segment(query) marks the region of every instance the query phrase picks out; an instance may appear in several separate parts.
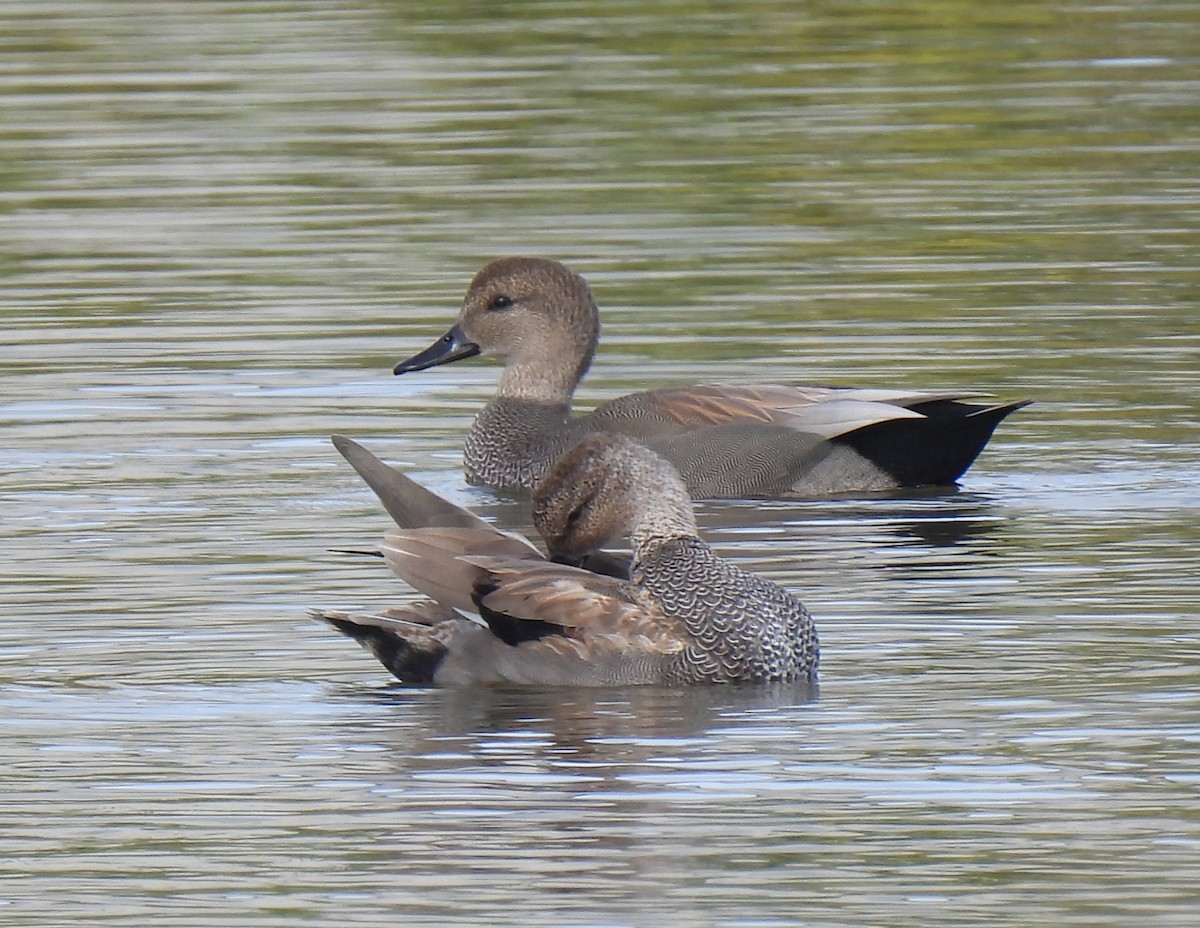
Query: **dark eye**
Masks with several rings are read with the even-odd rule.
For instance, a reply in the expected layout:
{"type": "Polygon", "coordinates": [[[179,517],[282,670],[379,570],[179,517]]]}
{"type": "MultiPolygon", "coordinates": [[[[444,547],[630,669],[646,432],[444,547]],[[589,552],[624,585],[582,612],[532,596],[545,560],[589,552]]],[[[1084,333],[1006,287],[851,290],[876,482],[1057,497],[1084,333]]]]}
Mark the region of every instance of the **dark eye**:
{"type": "Polygon", "coordinates": [[[504,310],[511,307],[514,303],[513,299],[507,295],[503,294],[497,294],[491,301],[489,305],[489,310],[504,310]]]}
{"type": "Polygon", "coordinates": [[[584,512],[584,506],[581,505],[577,508],[573,509],[568,515],[566,520],[568,525],[574,525],[578,523],[583,516],[584,512]]]}

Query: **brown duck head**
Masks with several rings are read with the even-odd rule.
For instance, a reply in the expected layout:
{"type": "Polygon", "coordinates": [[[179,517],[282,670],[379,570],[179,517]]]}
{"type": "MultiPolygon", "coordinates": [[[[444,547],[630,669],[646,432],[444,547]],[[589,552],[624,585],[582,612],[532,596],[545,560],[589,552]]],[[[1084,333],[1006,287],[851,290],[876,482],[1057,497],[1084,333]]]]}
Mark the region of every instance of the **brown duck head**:
{"type": "Polygon", "coordinates": [[[491,262],[476,274],[467,291],[461,312],[454,327],[427,349],[394,366],[395,375],[422,370],[479,354],[501,361],[508,369],[522,372],[524,381],[541,380],[559,392],[565,387],[568,396],[590,365],[599,335],[598,310],[585,280],[554,260],[531,257],[509,257],[491,262]]]}
{"type": "Polygon", "coordinates": [[[663,538],[697,533],[691,503],[677,470],[662,458],[623,435],[597,432],[582,439],[562,454],[533,493],[533,520],[553,559],[574,564],[603,546],[629,534],[637,545],[640,537],[663,538]]]}

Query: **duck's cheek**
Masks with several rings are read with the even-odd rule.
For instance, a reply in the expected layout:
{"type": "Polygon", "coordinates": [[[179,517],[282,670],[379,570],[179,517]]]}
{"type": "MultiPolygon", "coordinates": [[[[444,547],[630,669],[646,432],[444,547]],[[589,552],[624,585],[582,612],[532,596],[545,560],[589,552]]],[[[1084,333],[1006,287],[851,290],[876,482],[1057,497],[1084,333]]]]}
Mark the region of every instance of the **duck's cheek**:
{"type": "Polygon", "coordinates": [[[494,332],[490,326],[480,326],[466,331],[471,341],[478,345],[482,356],[507,363],[511,359],[519,355],[521,350],[522,340],[516,333],[506,332],[494,332]]]}
{"type": "Polygon", "coordinates": [[[590,527],[575,540],[582,553],[591,553],[611,543],[614,539],[613,534],[606,526],[588,526],[590,527]]]}

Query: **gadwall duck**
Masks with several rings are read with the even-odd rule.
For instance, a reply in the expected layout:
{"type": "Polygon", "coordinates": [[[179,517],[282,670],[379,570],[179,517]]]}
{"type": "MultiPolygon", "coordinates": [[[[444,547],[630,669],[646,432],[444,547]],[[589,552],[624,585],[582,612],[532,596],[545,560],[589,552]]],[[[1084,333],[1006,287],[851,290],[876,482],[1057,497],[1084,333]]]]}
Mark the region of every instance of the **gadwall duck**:
{"type": "Polygon", "coordinates": [[[533,489],[564,450],[587,432],[618,432],[639,440],[676,466],[693,498],[776,498],[953,484],[978,456],[999,421],[1030,401],[985,405],[963,402],[965,394],[776,385],[714,384],[662,389],[622,396],[581,417],[571,417],[571,396],[592,362],[599,334],[598,310],[586,282],[562,264],[543,258],[511,257],[490,262],[472,280],[456,325],[429,348],[395,366],[396,375],[417,371],[476,355],[495,358],[505,364],[495,398],[480,411],[465,438],[464,463],[468,482],[495,487],[533,489]]]}
{"type": "Polygon", "coordinates": [[[815,688],[819,657],[815,624],[800,601],[779,586],[722,560],[698,536],[690,500],[675,468],[649,450],[618,434],[586,436],[561,457],[533,494],[533,521],[557,560],[577,562],[617,537],[630,536],[633,551],[628,581],[547,559],[528,540],[502,531],[418,485],[352,441],[335,435],[333,444],[371,486],[399,527],[386,535],[380,551],[394,572],[429,599],[373,614],[315,610],[313,614],[371,650],[390,672],[404,682],[443,684],[509,683],[565,685],[688,684],[786,680],[815,688]]]}

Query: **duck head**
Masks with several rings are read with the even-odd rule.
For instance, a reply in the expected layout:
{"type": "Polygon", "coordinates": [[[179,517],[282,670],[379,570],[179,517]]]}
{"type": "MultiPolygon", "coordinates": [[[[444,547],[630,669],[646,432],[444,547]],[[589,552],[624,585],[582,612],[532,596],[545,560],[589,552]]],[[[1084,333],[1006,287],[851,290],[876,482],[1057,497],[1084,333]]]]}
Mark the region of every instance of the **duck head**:
{"type": "Polygon", "coordinates": [[[596,432],[583,438],[561,455],[532,495],[534,525],[545,540],[553,560],[575,564],[602,547],[629,534],[637,545],[640,534],[660,538],[678,535],[695,535],[696,528],[691,503],[677,471],[667,461],[623,435],[596,432]]]}
{"type": "Polygon", "coordinates": [[[425,369],[476,355],[497,359],[510,368],[525,368],[553,380],[568,379],[572,390],[589,367],[599,334],[598,312],[587,282],[557,261],[531,257],[507,257],[489,263],[472,279],[456,324],[430,347],[394,367],[397,375],[425,369]]]}

